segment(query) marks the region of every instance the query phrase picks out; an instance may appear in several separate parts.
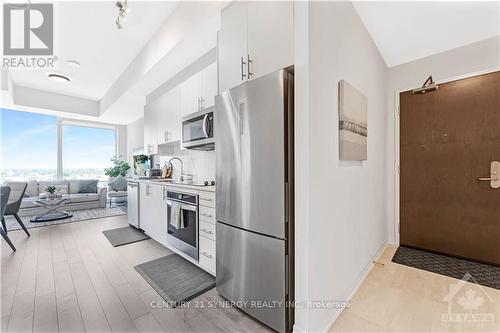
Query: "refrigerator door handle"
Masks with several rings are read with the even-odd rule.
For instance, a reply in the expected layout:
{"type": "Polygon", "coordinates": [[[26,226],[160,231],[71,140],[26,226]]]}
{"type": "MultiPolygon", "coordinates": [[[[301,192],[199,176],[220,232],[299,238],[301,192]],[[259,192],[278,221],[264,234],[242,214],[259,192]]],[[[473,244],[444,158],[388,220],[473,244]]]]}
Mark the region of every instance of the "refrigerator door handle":
{"type": "Polygon", "coordinates": [[[285,185],[285,222],[289,222],[289,218],[290,202],[290,187],[288,182],[286,182],[285,185]]]}
{"type": "Polygon", "coordinates": [[[244,135],[244,131],[245,115],[245,101],[241,101],[243,102],[240,102],[238,107],[239,115],[239,122],[240,134],[241,136],[244,135]]]}

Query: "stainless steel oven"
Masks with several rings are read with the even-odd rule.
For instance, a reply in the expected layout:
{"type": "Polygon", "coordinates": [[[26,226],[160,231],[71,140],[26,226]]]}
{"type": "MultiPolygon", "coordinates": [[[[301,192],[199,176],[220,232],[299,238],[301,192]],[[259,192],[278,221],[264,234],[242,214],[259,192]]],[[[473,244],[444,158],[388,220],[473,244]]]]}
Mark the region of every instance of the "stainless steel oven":
{"type": "Polygon", "coordinates": [[[167,191],[167,221],[168,225],[167,242],[184,253],[196,260],[199,260],[198,239],[198,195],[186,193],[167,191]]]}
{"type": "Polygon", "coordinates": [[[184,117],[182,123],[182,144],[184,148],[200,150],[213,150],[215,146],[214,129],[214,106],[184,117]]]}

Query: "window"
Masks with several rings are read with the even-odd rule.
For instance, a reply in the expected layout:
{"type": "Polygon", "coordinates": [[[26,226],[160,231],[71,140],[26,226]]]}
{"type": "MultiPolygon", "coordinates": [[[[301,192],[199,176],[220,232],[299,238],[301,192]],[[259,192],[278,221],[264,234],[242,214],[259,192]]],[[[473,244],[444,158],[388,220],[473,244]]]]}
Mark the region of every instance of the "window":
{"type": "Polygon", "coordinates": [[[23,112],[6,109],[1,109],[0,119],[1,127],[1,156],[0,165],[1,169],[0,182],[7,180],[17,180],[24,181],[32,179],[41,180],[52,180],[57,178],[57,117],[53,116],[34,113],[23,112]]]}
{"type": "Polygon", "coordinates": [[[114,128],[109,128],[91,127],[76,125],[69,125],[63,124],[62,129],[63,163],[63,179],[98,179],[106,182],[108,177],[104,173],[104,169],[111,166],[111,158],[116,155],[116,137],[114,128]]]}
{"type": "Polygon", "coordinates": [[[116,155],[116,127],[109,125],[93,124],[61,119],[55,116],[4,109],[1,109],[0,120],[0,146],[1,150],[0,159],[0,183],[9,180],[23,181],[32,180],[40,181],[62,179],[96,179],[106,182],[108,177],[104,175],[104,168],[112,166],[111,158],[116,155]]]}

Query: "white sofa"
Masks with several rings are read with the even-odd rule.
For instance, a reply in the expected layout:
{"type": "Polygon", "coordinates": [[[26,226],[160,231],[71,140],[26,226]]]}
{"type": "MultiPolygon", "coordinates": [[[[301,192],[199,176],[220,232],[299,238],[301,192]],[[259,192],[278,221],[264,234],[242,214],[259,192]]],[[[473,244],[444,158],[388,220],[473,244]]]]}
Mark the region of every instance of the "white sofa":
{"type": "MultiPolygon", "coordinates": [[[[80,188],[79,183],[81,180],[76,179],[74,180],[48,181],[27,181],[28,185],[19,211],[19,215],[37,215],[45,210],[37,205],[33,202],[38,199],[40,194],[45,193],[48,186],[52,186],[56,187],[56,193],[67,195],[71,199],[69,203],[64,205],[61,209],[68,210],[76,210],[98,208],[102,208],[106,207],[107,188],[97,188],[97,193],[80,193],[80,188]]],[[[5,185],[10,185],[7,181],[5,185]]]]}

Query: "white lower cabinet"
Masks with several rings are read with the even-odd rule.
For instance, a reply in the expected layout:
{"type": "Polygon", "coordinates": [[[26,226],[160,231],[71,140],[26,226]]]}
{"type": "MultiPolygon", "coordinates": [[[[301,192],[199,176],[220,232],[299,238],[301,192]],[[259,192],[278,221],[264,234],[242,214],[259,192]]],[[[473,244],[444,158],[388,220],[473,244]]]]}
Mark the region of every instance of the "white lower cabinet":
{"type": "Polygon", "coordinates": [[[158,184],[140,183],[140,228],[148,235],[152,238],[162,243],[166,242],[167,225],[166,224],[166,214],[162,208],[163,198],[163,186],[158,184]]]}
{"type": "Polygon", "coordinates": [[[200,219],[199,224],[199,235],[213,240],[215,241],[215,224],[209,223],[204,221],[200,219]]]}
{"type": "Polygon", "coordinates": [[[199,198],[199,202],[200,206],[215,208],[215,196],[213,192],[200,191],[199,198]]]}
{"type": "Polygon", "coordinates": [[[199,237],[199,262],[200,266],[215,275],[216,271],[216,250],[215,241],[201,235],[199,237]]]}
{"type": "Polygon", "coordinates": [[[215,192],[200,191],[199,194],[199,266],[215,275],[216,273],[216,230],[215,225],[216,221],[215,212],[215,192]]]}
{"type": "Polygon", "coordinates": [[[199,199],[199,209],[198,213],[199,221],[198,225],[199,247],[199,258],[198,265],[205,270],[214,275],[216,274],[216,231],[215,224],[216,220],[215,215],[215,193],[207,191],[184,190],[169,188],[168,185],[141,182],[139,186],[140,196],[140,228],[149,236],[153,239],[177,252],[177,250],[167,243],[167,238],[168,226],[167,203],[167,191],[170,189],[173,191],[198,194],[199,199]]]}
{"type": "Polygon", "coordinates": [[[215,216],[215,208],[211,207],[204,206],[200,205],[199,210],[199,219],[210,223],[215,224],[216,221],[215,216]]]}

